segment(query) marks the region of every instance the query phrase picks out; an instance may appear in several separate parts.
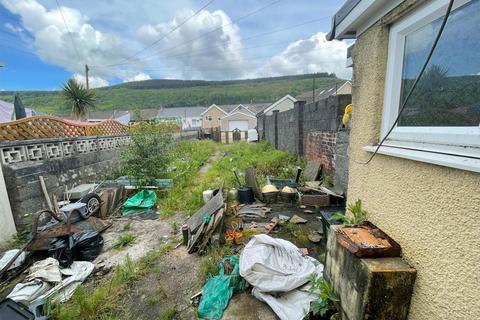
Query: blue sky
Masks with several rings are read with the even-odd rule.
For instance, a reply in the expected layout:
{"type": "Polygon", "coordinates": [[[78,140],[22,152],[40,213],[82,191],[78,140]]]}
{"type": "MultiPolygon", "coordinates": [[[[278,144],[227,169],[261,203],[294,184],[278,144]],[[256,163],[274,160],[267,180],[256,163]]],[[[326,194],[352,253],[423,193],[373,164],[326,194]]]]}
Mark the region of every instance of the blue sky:
{"type": "Polygon", "coordinates": [[[128,81],[162,78],[223,80],[315,72],[333,72],[348,79],[350,70],[344,68],[347,43],[325,41],[325,35],[330,29],[331,18],[344,1],[329,0],[318,1],[310,0],[239,0],[182,0],[172,1],[144,0],[140,1],[120,0],[105,1],[89,0],[80,1],[60,0],[61,12],[57,6],[55,0],[0,0],[0,59],[7,66],[0,69],[0,90],[56,90],[69,76],[84,82],[83,70],[85,62],[91,66],[90,83],[97,87],[128,81]],[[162,38],[153,46],[136,55],[139,50],[162,38]],[[269,6],[243,19],[238,19],[265,6],[269,6]],[[207,4],[206,8],[193,17],[194,12],[207,4]],[[66,21],[70,34],[66,29],[62,14],[66,21]],[[178,25],[188,19],[184,25],[178,25]]]}

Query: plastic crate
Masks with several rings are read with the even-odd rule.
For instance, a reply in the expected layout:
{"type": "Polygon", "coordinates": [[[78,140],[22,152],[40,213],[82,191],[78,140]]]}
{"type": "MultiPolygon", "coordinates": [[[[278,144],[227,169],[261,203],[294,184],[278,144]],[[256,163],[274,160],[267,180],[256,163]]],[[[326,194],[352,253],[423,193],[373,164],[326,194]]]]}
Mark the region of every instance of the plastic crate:
{"type": "Polygon", "coordinates": [[[28,310],[25,306],[12,300],[8,298],[0,302],[0,320],[31,320],[35,319],[34,314],[28,310]]]}

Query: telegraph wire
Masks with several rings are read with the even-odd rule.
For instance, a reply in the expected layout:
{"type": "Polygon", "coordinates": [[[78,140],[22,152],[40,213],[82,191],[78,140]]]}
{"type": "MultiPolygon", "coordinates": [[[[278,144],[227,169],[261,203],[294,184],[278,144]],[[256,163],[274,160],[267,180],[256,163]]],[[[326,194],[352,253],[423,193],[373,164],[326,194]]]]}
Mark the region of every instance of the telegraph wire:
{"type": "MultiPolygon", "coordinates": [[[[253,39],[258,38],[263,36],[280,32],[287,30],[289,30],[320,21],[327,19],[330,19],[330,17],[323,17],[311,20],[302,23],[289,26],[273,30],[266,32],[255,34],[248,37],[241,39],[244,41],[253,39]]],[[[144,62],[151,60],[155,58],[159,57],[160,53],[156,53],[145,57],[141,59],[143,63],[144,62]]],[[[116,65],[119,66],[138,63],[141,61],[131,61],[133,62],[128,62],[116,65]]],[[[177,57],[186,55],[190,55],[190,53],[182,54],[171,56],[162,57],[168,59],[173,57],[177,57]]],[[[101,67],[103,66],[97,66],[97,68],[107,68],[107,66],[101,67]]],[[[227,44],[233,41],[229,40],[224,43],[227,44]]],[[[174,47],[166,49],[166,51],[170,51],[174,47]]],[[[287,41],[283,43],[290,43],[293,41],[287,41]]],[[[200,51],[209,53],[211,51],[200,51]]],[[[254,48],[252,47],[246,47],[249,48],[254,48]]],[[[194,54],[195,56],[198,52],[194,54]]]]}
{"type": "MultiPolygon", "coordinates": [[[[223,28],[234,24],[235,23],[245,19],[261,11],[266,9],[271,6],[280,2],[284,0],[276,0],[271,2],[266,5],[248,13],[248,14],[242,16],[228,23],[204,33],[199,35],[199,36],[188,40],[168,49],[163,52],[162,51],[158,51],[154,54],[143,58],[144,59],[161,54],[165,52],[171,51],[171,50],[195,41],[204,37],[207,35],[219,30],[223,29],[223,28]]],[[[110,67],[122,65],[125,63],[117,63],[115,64],[108,65],[105,67],[110,67]]]]}
{"type": "MultiPolygon", "coordinates": [[[[167,37],[175,31],[177,30],[185,24],[191,19],[198,15],[200,12],[206,8],[216,0],[211,0],[208,2],[199,9],[192,15],[173,28],[168,32],[158,39],[154,41],[148,45],[134,53],[133,55],[124,59],[125,62],[131,60],[137,56],[141,53],[147,50],[155,45],[167,37]]],[[[114,64],[108,65],[106,66],[112,66],[117,65],[123,63],[123,60],[122,62],[114,64]]]]}
{"type": "Polygon", "coordinates": [[[415,80],[400,108],[397,116],[394,122],[386,134],[382,139],[378,145],[373,153],[367,161],[362,162],[352,159],[356,163],[360,164],[365,165],[369,164],[376,155],[381,147],[387,139],[394,129],[398,123],[403,112],[404,111],[408,101],[417,85],[420,79],[424,73],[433,54],[444,30],[446,24],[450,15],[454,0],[450,0],[443,20],[428,54],[422,66],[422,67],[415,80]]]}
{"type": "Polygon", "coordinates": [[[79,52],[76,45],[71,32],[69,28],[65,18],[61,9],[61,7],[58,0],[55,0],[57,5],[57,7],[60,13],[65,26],[71,41],[74,49],[76,53],[79,62],[80,61],[81,61],[79,52]]]}

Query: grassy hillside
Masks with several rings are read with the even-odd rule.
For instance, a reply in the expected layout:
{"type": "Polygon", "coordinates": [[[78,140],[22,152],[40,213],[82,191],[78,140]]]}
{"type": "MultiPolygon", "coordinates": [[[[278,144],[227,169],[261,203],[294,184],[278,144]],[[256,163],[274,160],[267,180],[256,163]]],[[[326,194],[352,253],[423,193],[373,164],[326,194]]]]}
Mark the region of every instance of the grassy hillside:
{"type": "MultiPolygon", "coordinates": [[[[127,83],[105,88],[96,89],[97,97],[97,103],[96,110],[100,111],[107,110],[127,110],[153,108],[161,106],[173,107],[202,105],[207,106],[213,103],[220,104],[253,103],[268,102],[277,100],[287,94],[295,95],[312,89],[312,75],[300,75],[283,77],[228,81],[175,80],[151,80],[127,83]]],[[[19,92],[25,105],[45,113],[61,115],[69,113],[70,108],[63,100],[59,92],[35,91],[19,92]]],[[[317,75],[316,87],[330,84],[340,80],[331,75],[317,75]]],[[[0,99],[13,102],[13,92],[0,92],[0,99]]]]}

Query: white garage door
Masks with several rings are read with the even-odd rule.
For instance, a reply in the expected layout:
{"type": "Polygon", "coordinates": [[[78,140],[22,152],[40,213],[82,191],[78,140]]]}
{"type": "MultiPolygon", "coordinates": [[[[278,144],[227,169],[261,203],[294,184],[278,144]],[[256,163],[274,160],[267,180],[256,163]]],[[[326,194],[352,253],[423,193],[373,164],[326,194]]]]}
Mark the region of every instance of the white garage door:
{"type": "Polygon", "coordinates": [[[242,131],[248,131],[248,120],[230,120],[229,123],[229,131],[234,131],[232,130],[238,129],[242,131]]]}

